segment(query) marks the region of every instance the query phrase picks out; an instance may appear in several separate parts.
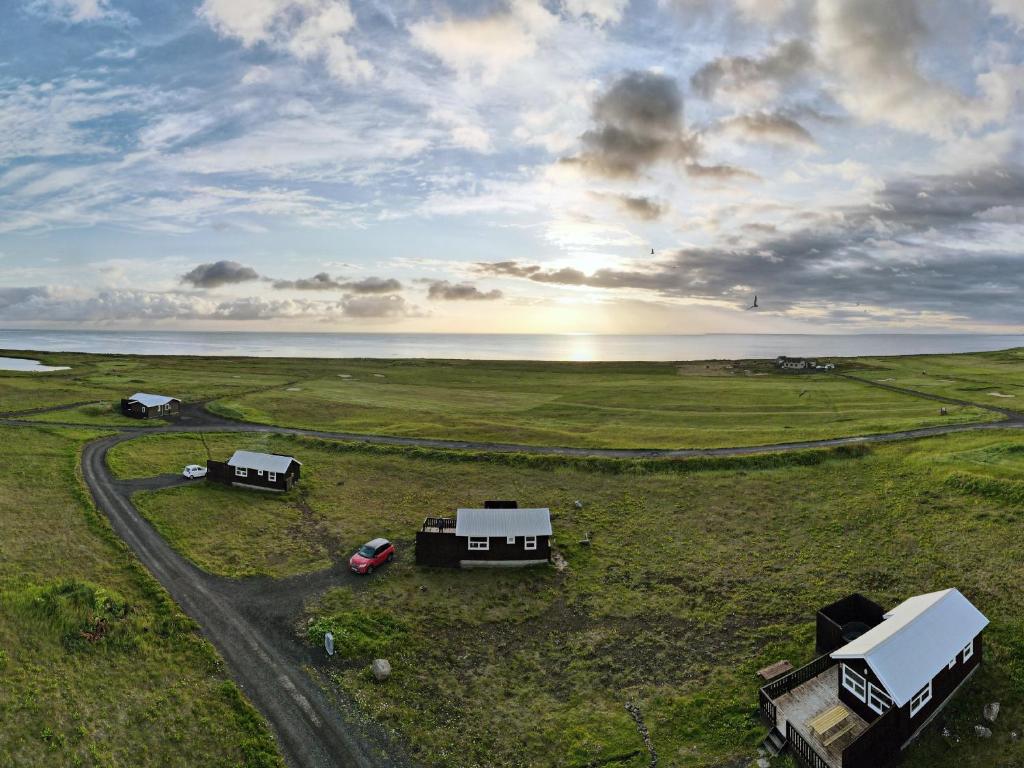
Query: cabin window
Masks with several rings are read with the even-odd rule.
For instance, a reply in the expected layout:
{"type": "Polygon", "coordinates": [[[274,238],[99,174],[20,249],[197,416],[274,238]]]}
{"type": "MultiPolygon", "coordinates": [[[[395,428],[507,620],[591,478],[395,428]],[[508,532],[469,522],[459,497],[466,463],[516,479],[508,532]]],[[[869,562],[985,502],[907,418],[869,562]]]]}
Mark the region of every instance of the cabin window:
{"type": "Polygon", "coordinates": [[[951,670],[956,666],[957,661],[957,657],[955,655],[952,660],[948,663],[948,669],[951,670]]]}
{"type": "Polygon", "coordinates": [[[866,694],[866,681],[864,677],[852,669],[848,666],[844,664],[842,668],[842,685],[859,699],[864,702],[866,694]]]}
{"type": "Polygon", "coordinates": [[[486,551],[489,550],[489,539],[486,537],[469,537],[468,542],[468,550],[486,551]]]}
{"type": "Polygon", "coordinates": [[[932,684],[930,680],[910,701],[910,717],[914,716],[932,699],[932,684]]]}
{"type": "Polygon", "coordinates": [[[507,536],[506,539],[506,543],[509,545],[514,545],[516,542],[516,537],[514,536],[507,536]]]}
{"type": "Polygon", "coordinates": [[[884,714],[892,705],[892,700],[884,691],[878,688],[873,684],[869,684],[867,703],[870,708],[878,714],[884,714]]]}
{"type": "Polygon", "coordinates": [[[962,651],[962,656],[964,662],[968,661],[973,655],[973,641],[965,646],[962,651]]]}
{"type": "Polygon", "coordinates": [[[248,476],[248,472],[247,468],[239,467],[235,467],[235,475],[239,477],[243,477],[243,478],[248,476]]]}
{"type": "Polygon", "coordinates": [[[257,470],[258,475],[259,477],[263,477],[264,473],[264,471],[262,470],[257,470]]]}
{"type": "Polygon", "coordinates": [[[524,550],[537,550],[537,536],[525,536],[524,539],[524,550]]]}
{"type": "Polygon", "coordinates": [[[276,482],[277,474],[276,472],[269,472],[268,470],[267,477],[268,481],[272,482],[276,482]]]}

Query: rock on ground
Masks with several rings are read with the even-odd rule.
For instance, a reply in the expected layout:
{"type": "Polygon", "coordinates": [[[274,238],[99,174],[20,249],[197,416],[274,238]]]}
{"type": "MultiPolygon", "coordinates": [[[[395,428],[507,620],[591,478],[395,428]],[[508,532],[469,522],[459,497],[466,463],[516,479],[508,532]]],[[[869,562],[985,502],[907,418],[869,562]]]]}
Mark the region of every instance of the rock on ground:
{"type": "Polygon", "coordinates": [[[990,722],[994,723],[998,716],[1000,709],[1000,705],[997,701],[984,706],[983,712],[984,718],[990,722]]]}
{"type": "Polygon", "coordinates": [[[372,672],[377,681],[382,681],[387,680],[391,673],[391,664],[385,659],[375,659],[371,666],[372,672]]]}
{"type": "Polygon", "coordinates": [[[989,728],[980,725],[976,725],[974,729],[976,734],[979,738],[986,739],[991,738],[992,732],[989,728]]]}

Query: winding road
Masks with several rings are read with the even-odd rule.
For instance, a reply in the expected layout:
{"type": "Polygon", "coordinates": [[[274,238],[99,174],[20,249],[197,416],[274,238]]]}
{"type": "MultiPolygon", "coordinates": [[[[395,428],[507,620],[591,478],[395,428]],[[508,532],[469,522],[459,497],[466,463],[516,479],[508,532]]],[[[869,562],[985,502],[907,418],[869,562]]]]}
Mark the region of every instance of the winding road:
{"type": "MultiPolygon", "coordinates": [[[[86,444],[82,456],[82,474],[98,508],[105,513],[115,531],[218,649],[235,681],[270,724],[287,763],[294,768],[353,766],[360,768],[398,768],[411,765],[402,748],[382,728],[364,720],[349,702],[330,696],[318,682],[313,668],[323,662],[323,654],[300,643],[292,626],[303,600],[352,579],[343,561],[317,573],[280,580],[262,578],[235,580],[209,575],[173,550],[132,504],[132,493],[181,484],[182,479],[170,475],[131,481],[115,480],[106,464],[107,451],[116,444],[146,435],[180,432],[272,433],[400,446],[495,452],[516,452],[581,457],[640,458],[684,458],[700,456],[737,456],[897,441],[968,431],[1024,427],[1024,415],[1005,409],[946,398],[885,385],[889,389],[952,404],[985,408],[1004,415],[1003,421],[930,427],[890,433],[745,447],[702,449],[600,449],[523,445],[318,431],[229,421],[212,414],[201,405],[184,409],[179,423],[163,427],[123,428],[116,434],[86,444]]],[[[9,413],[0,423],[13,426],[53,427],[82,425],[27,421],[9,413]]],[[[31,413],[70,408],[66,406],[31,413]]]]}

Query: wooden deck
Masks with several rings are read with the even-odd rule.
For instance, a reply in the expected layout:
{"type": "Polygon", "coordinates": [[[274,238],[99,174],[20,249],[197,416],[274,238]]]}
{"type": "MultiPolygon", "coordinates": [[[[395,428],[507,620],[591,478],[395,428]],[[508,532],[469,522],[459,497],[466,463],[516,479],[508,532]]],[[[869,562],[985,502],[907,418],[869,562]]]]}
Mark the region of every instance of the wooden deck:
{"type": "Polygon", "coordinates": [[[785,722],[789,721],[807,741],[832,768],[842,768],[842,751],[857,738],[869,725],[855,713],[851,711],[843,725],[827,732],[823,738],[815,734],[808,723],[838,705],[838,675],[839,665],[834,665],[826,671],[775,700],[778,727],[785,733],[785,722]],[[829,736],[847,725],[853,725],[846,733],[826,746],[829,736]]]}

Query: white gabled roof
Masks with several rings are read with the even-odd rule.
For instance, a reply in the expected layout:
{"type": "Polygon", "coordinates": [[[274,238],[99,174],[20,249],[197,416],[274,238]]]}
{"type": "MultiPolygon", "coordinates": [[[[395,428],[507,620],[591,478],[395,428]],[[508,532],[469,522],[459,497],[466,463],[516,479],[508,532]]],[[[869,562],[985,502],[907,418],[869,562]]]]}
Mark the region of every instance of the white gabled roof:
{"type": "Polygon", "coordinates": [[[293,461],[300,464],[293,457],[240,450],[236,450],[227,463],[229,466],[280,473],[285,473],[293,461]]]}
{"type": "Polygon", "coordinates": [[[178,399],[168,396],[144,393],[139,392],[128,398],[129,401],[136,401],[146,407],[153,407],[167,404],[178,399]]]}
{"type": "Polygon", "coordinates": [[[548,508],[534,508],[530,509],[457,509],[455,536],[494,537],[525,536],[550,536],[552,532],[550,520],[550,512],[548,508]]]}
{"type": "Polygon", "coordinates": [[[881,623],[830,655],[836,659],[864,659],[898,706],[903,706],[988,625],[988,619],[955,588],[911,597],[887,613],[881,623]]]}

